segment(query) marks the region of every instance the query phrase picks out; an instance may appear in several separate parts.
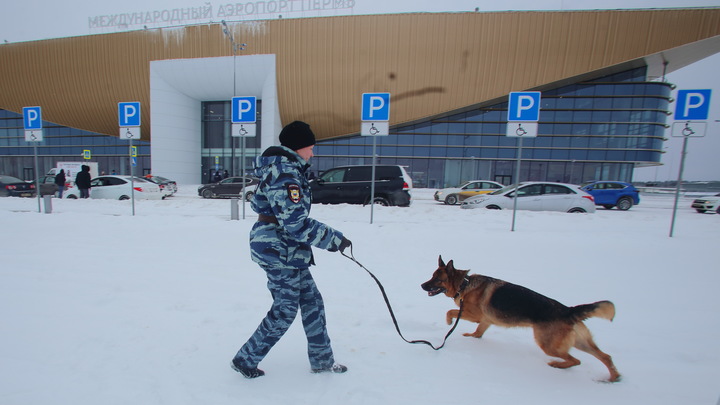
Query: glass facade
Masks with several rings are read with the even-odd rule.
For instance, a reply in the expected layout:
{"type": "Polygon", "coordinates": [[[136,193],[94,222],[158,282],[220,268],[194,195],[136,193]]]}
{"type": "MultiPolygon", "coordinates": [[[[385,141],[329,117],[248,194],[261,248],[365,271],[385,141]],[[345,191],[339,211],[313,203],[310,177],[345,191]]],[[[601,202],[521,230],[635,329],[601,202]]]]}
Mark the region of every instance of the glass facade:
{"type": "MultiPolygon", "coordinates": [[[[632,181],[634,166],[660,163],[672,86],[663,82],[647,82],[644,67],[592,80],[543,91],[537,137],[523,139],[520,181],[539,180],[578,183],[589,180],[609,180],[632,181]]],[[[506,137],[507,106],[506,102],[449,114],[443,117],[391,129],[390,135],[377,137],[377,164],[399,164],[407,167],[416,187],[438,188],[458,185],[465,181],[479,179],[492,180],[507,184],[514,183],[518,139],[506,137]]],[[[317,142],[312,170],[321,171],[343,164],[371,164],[373,138],[353,136],[317,142]]]]}
{"type": "Polygon", "coordinates": [[[228,176],[239,176],[242,170],[243,141],[245,150],[245,173],[250,173],[255,158],[259,153],[261,134],[261,100],[257,100],[256,137],[231,137],[231,101],[210,101],[202,103],[202,138],[201,145],[202,183],[213,182],[216,171],[223,175],[226,170],[228,176]]]}
{"type": "MultiPolygon", "coordinates": [[[[634,167],[660,163],[672,86],[663,82],[646,82],[646,68],[638,68],[593,80],[542,91],[538,137],[523,139],[520,180],[543,180],[576,183],[591,180],[609,180],[632,181],[634,167]]],[[[457,185],[467,180],[484,179],[510,184],[514,182],[517,153],[517,138],[506,137],[507,102],[465,109],[421,122],[392,128],[389,136],[377,137],[377,164],[396,164],[406,166],[416,187],[438,188],[457,185]]],[[[231,136],[231,102],[222,100],[202,102],[201,144],[202,182],[210,182],[216,171],[232,176],[241,174],[243,167],[241,156],[245,152],[244,169],[249,174],[255,157],[261,152],[261,101],[258,99],[256,137],[236,138],[231,136]]],[[[92,161],[99,162],[100,172],[130,174],[127,140],[44,122],[44,141],[37,143],[39,171],[44,174],[59,161],[83,161],[83,150],[91,150],[92,161]]],[[[35,177],[33,145],[25,141],[22,115],[0,109],[0,172],[29,180],[35,177]]],[[[316,172],[342,165],[371,163],[373,137],[352,136],[317,142],[312,170],[316,172]]],[[[138,150],[136,175],[150,173],[150,142],[134,140],[138,150]]]]}
{"type": "MultiPolygon", "coordinates": [[[[34,150],[34,143],[25,141],[23,118],[22,114],[0,109],[0,173],[14,176],[29,181],[44,174],[60,161],[97,162],[101,173],[111,174],[114,170],[117,174],[130,174],[129,141],[123,140],[116,136],[109,136],[63,126],[43,120],[43,141],[37,143],[38,169],[39,173],[35,173],[34,150]],[[89,150],[91,159],[84,160],[84,150],[89,150]]],[[[137,166],[133,169],[136,175],[150,174],[150,142],[133,139],[133,146],[137,146],[137,166]]]]}

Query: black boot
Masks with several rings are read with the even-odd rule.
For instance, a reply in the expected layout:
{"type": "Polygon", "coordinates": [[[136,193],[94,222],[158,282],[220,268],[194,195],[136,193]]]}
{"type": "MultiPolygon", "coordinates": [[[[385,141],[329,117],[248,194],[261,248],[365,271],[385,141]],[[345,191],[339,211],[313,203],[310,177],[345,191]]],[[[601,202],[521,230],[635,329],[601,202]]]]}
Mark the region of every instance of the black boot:
{"type": "Polygon", "coordinates": [[[233,360],[231,364],[232,369],[242,374],[246,378],[251,379],[263,376],[265,374],[263,370],[256,368],[248,368],[240,366],[233,360]]]}
{"type": "Polygon", "coordinates": [[[323,368],[310,369],[312,373],[323,373],[327,372],[338,373],[345,373],[348,369],[346,366],[336,363],[331,366],[323,368]]]}

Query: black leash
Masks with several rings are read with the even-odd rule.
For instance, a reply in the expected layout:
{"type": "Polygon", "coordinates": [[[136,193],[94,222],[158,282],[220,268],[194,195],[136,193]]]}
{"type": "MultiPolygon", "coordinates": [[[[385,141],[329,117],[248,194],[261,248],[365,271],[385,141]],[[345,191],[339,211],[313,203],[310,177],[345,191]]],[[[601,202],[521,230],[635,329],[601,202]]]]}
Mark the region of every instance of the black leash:
{"type": "Polygon", "coordinates": [[[352,244],[350,247],[350,254],[349,256],[342,252],[341,254],[354,262],[363,269],[371,276],[378,286],[382,294],[392,319],[397,332],[402,339],[407,343],[416,344],[420,343],[428,345],[434,350],[438,350],[443,348],[448,338],[453,332],[458,324],[462,314],[463,308],[463,300],[460,299],[459,311],[455,323],[445,336],[441,345],[436,347],[428,341],[424,340],[407,340],[401,332],[395,315],[393,311],[386,293],[384,287],[375,275],[358,261],[355,258],[352,251],[352,244]]]}

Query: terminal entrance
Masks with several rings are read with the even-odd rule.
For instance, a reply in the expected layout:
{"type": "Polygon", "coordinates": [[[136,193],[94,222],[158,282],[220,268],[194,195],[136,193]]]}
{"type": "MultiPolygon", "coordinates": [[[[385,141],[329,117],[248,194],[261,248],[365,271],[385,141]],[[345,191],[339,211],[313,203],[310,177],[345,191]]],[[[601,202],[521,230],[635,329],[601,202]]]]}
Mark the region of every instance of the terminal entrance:
{"type": "Polygon", "coordinates": [[[257,100],[257,126],[255,137],[231,137],[231,101],[227,101],[208,101],[202,103],[202,124],[201,167],[202,175],[201,180],[203,184],[214,182],[226,177],[242,176],[244,166],[246,175],[252,174],[253,162],[260,152],[262,119],[261,114],[261,100],[257,100]],[[243,146],[245,150],[245,160],[242,162],[243,146]]]}

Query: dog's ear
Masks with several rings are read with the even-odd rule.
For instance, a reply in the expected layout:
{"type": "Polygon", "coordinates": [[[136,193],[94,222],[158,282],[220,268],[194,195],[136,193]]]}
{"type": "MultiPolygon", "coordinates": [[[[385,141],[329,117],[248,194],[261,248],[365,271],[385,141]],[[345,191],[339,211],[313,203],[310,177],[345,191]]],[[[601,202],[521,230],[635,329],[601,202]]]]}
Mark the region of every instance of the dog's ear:
{"type": "Polygon", "coordinates": [[[455,270],[453,260],[451,260],[447,263],[446,270],[453,271],[455,270]]]}
{"type": "Polygon", "coordinates": [[[441,255],[439,255],[438,262],[438,266],[440,267],[444,267],[445,265],[444,261],[442,259],[441,255]]]}

